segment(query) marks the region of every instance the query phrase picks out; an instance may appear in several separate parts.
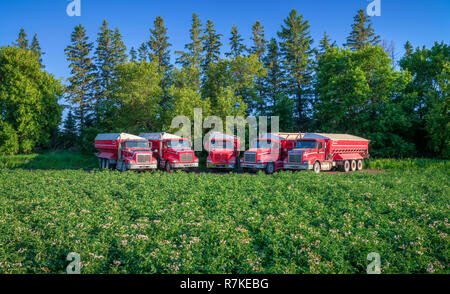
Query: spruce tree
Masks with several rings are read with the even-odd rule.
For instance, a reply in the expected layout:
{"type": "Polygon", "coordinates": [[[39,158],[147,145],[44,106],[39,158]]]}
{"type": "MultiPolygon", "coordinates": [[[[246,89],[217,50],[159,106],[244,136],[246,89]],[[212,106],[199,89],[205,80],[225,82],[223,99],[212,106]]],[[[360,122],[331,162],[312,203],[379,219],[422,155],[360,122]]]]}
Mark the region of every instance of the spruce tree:
{"type": "Polygon", "coordinates": [[[407,41],[404,46],[405,51],[405,55],[403,56],[407,57],[411,55],[414,51],[412,44],[411,45],[410,41],[407,41]]]}
{"type": "Polygon", "coordinates": [[[253,25],[252,30],[252,35],[251,39],[253,43],[253,44],[250,49],[250,53],[253,54],[257,55],[258,59],[260,62],[266,50],[266,45],[267,41],[265,39],[265,34],[263,26],[262,26],[260,21],[259,20],[253,25]]]}
{"type": "Polygon", "coordinates": [[[102,125],[102,122],[106,120],[110,114],[111,99],[113,90],[111,86],[116,78],[116,69],[117,65],[126,62],[127,57],[125,53],[126,48],[122,41],[122,38],[118,29],[116,28],[114,32],[108,28],[108,24],[105,19],[98,34],[97,45],[95,52],[94,58],[97,71],[96,76],[96,93],[95,110],[97,125],[102,125]]]}
{"type": "Polygon", "coordinates": [[[139,61],[147,61],[149,55],[147,45],[146,43],[142,43],[140,47],[138,49],[138,57],[139,61]]]}
{"type": "Polygon", "coordinates": [[[364,10],[360,9],[357,14],[354,18],[354,22],[352,25],[352,31],[347,39],[347,43],[344,45],[349,48],[353,51],[359,50],[369,45],[378,45],[380,41],[380,37],[375,34],[370,18],[366,15],[364,10]]]}
{"type": "Polygon", "coordinates": [[[164,73],[171,68],[170,59],[170,52],[169,48],[171,45],[168,41],[167,29],[164,25],[164,21],[162,17],[158,16],[154,22],[154,28],[150,30],[150,40],[148,43],[148,47],[150,51],[150,60],[158,62],[158,69],[160,73],[164,73]]]}
{"type": "Polygon", "coordinates": [[[279,48],[278,43],[275,38],[272,38],[269,43],[267,47],[267,55],[263,58],[264,66],[267,70],[267,74],[264,80],[264,85],[266,97],[266,103],[271,106],[275,105],[277,96],[282,92],[283,78],[283,74],[281,60],[280,52],[279,48]]]}
{"type": "Polygon", "coordinates": [[[136,62],[137,60],[137,52],[134,47],[131,47],[130,52],[129,50],[130,60],[129,58],[130,62],[136,62]]]}
{"type": "Polygon", "coordinates": [[[209,19],[206,24],[206,28],[203,37],[203,43],[204,59],[202,65],[204,73],[208,69],[211,63],[217,63],[220,59],[220,49],[222,45],[220,41],[222,34],[218,34],[214,28],[214,23],[209,19]]]}
{"type": "Polygon", "coordinates": [[[19,34],[18,39],[17,39],[15,44],[14,45],[19,48],[27,50],[29,49],[29,42],[27,38],[27,34],[25,32],[23,28],[21,28],[19,34]]]}
{"type": "Polygon", "coordinates": [[[76,123],[75,118],[73,114],[73,111],[70,109],[66,118],[64,121],[63,126],[62,135],[64,143],[64,147],[67,148],[72,147],[76,144],[77,140],[77,136],[78,136],[76,123]]]}
{"type": "Polygon", "coordinates": [[[79,121],[79,126],[81,131],[90,124],[90,117],[94,95],[95,67],[90,56],[91,51],[93,48],[93,44],[88,42],[85,28],[81,25],[77,25],[71,35],[71,45],[67,46],[65,50],[65,53],[70,64],[69,67],[71,70],[71,75],[68,79],[69,84],[66,88],[66,97],[74,106],[76,116],[79,121]]]}
{"type": "Polygon", "coordinates": [[[319,45],[319,49],[318,54],[321,55],[327,51],[331,48],[333,48],[337,46],[335,41],[332,41],[329,37],[327,33],[328,32],[325,32],[323,38],[320,40],[319,45]]]}
{"type": "Polygon", "coordinates": [[[303,19],[303,15],[297,16],[297,10],[293,9],[285,20],[280,32],[277,33],[281,41],[280,46],[283,70],[286,75],[285,89],[287,94],[295,98],[296,110],[294,114],[297,119],[297,125],[298,129],[306,129],[308,101],[311,94],[312,82],[313,61],[312,58],[315,51],[312,47],[313,40],[309,31],[310,27],[308,21],[303,19]]]}
{"type": "Polygon", "coordinates": [[[243,43],[243,39],[239,33],[237,28],[234,24],[231,31],[230,44],[230,52],[224,54],[228,57],[236,58],[236,57],[240,56],[247,50],[244,44],[243,43]]]}
{"type": "Polygon", "coordinates": [[[30,51],[31,50],[37,55],[38,59],[42,66],[42,55],[44,54],[41,49],[40,44],[37,38],[37,34],[36,33],[33,37],[32,42],[30,47],[30,51]]]}
{"type": "Polygon", "coordinates": [[[190,38],[191,42],[185,45],[185,51],[176,51],[175,53],[180,55],[176,61],[179,64],[184,67],[194,67],[200,69],[201,64],[203,59],[202,58],[203,51],[202,44],[202,38],[201,34],[203,33],[201,22],[198,15],[194,13],[192,16],[192,23],[190,31],[190,38]]]}

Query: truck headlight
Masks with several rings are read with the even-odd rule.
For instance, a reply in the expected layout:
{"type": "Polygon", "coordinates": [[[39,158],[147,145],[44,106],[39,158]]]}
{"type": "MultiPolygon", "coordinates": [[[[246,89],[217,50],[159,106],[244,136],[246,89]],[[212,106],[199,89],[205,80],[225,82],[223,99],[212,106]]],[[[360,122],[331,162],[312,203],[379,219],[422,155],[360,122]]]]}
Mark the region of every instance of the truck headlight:
{"type": "Polygon", "coordinates": [[[178,163],[178,160],[173,160],[174,163],[178,163]]]}

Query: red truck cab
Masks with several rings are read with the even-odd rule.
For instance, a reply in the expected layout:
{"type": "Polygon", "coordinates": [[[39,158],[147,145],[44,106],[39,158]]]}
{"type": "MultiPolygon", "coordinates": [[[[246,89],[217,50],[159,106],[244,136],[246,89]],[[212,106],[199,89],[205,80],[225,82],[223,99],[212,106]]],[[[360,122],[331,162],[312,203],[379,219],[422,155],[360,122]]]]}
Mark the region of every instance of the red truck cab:
{"type": "Polygon", "coordinates": [[[198,167],[199,161],[194,152],[190,140],[174,135],[163,132],[161,133],[141,133],[140,136],[148,140],[148,142],[152,144],[152,148],[153,154],[158,161],[159,167],[166,170],[167,172],[171,172],[175,169],[185,169],[198,167]]]}
{"type": "Polygon", "coordinates": [[[233,169],[238,168],[239,164],[240,146],[240,141],[239,137],[221,133],[219,132],[211,132],[205,143],[205,148],[208,152],[207,163],[207,168],[224,169],[233,169]]]}
{"type": "Polygon", "coordinates": [[[284,169],[293,170],[313,170],[317,173],[323,170],[327,171],[338,168],[342,171],[346,172],[359,170],[363,170],[363,159],[369,157],[369,151],[368,146],[370,141],[360,137],[346,134],[333,134],[308,133],[300,134],[301,138],[297,140],[295,148],[289,151],[288,155],[284,162],[284,169]]]}
{"type": "Polygon", "coordinates": [[[99,153],[96,154],[99,159],[100,167],[101,169],[108,168],[115,168],[121,171],[134,170],[147,170],[156,169],[157,165],[156,159],[152,156],[151,147],[146,139],[144,138],[129,134],[123,133],[111,133],[107,134],[98,134],[95,139],[95,147],[99,153]]]}
{"type": "Polygon", "coordinates": [[[287,156],[290,149],[294,148],[296,140],[300,137],[298,133],[268,133],[263,136],[254,140],[251,145],[250,149],[244,153],[244,158],[241,159],[241,167],[245,169],[256,170],[265,170],[266,174],[271,174],[276,171],[283,169],[284,160],[287,156]]]}

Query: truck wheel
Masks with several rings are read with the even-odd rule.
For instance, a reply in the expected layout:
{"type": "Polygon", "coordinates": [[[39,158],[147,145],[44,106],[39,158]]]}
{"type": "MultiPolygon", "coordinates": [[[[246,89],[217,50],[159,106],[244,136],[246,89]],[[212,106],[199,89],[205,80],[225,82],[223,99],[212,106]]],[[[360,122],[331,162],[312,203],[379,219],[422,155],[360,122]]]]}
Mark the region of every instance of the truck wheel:
{"type": "Polygon", "coordinates": [[[166,172],[171,173],[173,172],[173,169],[169,161],[167,161],[165,165],[166,171],[166,172]]]}
{"type": "Polygon", "coordinates": [[[357,167],[357,165],[356,160],[352,160],[351,163],[351,171],[356,171],[357,167]]]}
{"type": "Polygon", "coordinates": [[[272,162],[271,162],[267,164],[266,169],[266,174],[268,174],[269,175],[274,173],[275,169],[275,164],[272,162]]]}
{"type": "Polygon", "coordinates": [[[127,167],[125,162],[122,162],[121,168],[120,171],[122,172],[126,172],[127,171],[127,167]]]}
{"type": "Polygon", "coordinates": [[[313,166],[313,169],[316,174],[320,173],[321,169],[321,166],[319,162],[317,161],[316,161],[313,166]]]}
{"type": "Polygon", "coordinates": [[[358,160],[357,163],[357,170],[363,170],[363,160],[358,160]]]}
{"type": "Polygon", "coordinates": [[[349,172],[350,170],[350,162],[348,161],[344,161],[344,163],[341,167],[341,171],[344,172],[349,172]]]}

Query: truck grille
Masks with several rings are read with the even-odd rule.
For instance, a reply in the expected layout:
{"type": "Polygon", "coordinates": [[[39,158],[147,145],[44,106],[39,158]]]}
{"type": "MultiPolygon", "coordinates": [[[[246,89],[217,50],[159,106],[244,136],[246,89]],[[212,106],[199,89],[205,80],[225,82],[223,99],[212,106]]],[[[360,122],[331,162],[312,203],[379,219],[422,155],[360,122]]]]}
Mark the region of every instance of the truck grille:
{"type": "Polygon", "coordinates": [[[146,155],[142,154],[144,155],[137,155],[137,163],[150,163],[152,158],[151,155],[152,154],[144,154],[146,155]]]}
{"type": "Polygon", "coordinates": [[[247,162],[256,162],[256,153],[245,153],[244,157],[244,161],[247,162]]]}
{"type": "Polygon", "coordinates": [[[228,155],[226,154],[214,154],[214,157],[213,158],[215,162],[226,161],[228,161],[228,155]]]}
{"type": "Polygon", "coordinates": [[[288,161],[290,163],[302,163],[302,155],[300,154],[289,154],[288,161]]]}
{"type": "Polygon", "coordinates": [[[180,161],[183,162],[192,162],[193,160],[193,154],[191,153],[182,153],[180,156],[180,161]]]}

